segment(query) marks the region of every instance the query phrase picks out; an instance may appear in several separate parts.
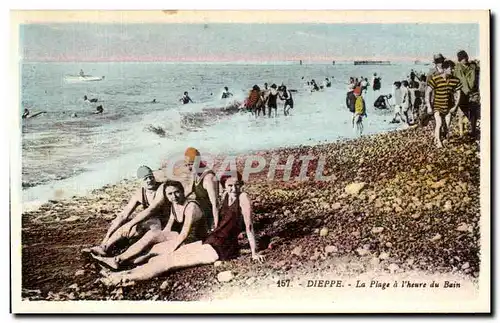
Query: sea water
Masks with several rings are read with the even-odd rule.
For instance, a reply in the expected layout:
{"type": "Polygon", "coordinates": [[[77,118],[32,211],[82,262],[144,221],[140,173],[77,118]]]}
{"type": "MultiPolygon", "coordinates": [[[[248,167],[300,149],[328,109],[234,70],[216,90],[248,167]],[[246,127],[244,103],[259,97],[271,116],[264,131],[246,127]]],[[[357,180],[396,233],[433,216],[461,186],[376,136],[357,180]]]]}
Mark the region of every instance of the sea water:
{"type": "Polygon", "coordinates": [[[412,68],[425,72],[429,67],[409,63],[385,66],[342,64],[311,64],[283,63],[279,64],[157,63],[26,63],[21,65],[21,79],[19,115],[27,107],[32,114],[42,110],[47,112],[35,118],[22,120],[22,201],[26,203],[83,194],[92,189],[133,177],[138,166],[147,165],[154,169],[159,168],[162,161],[175,154],[181,154],[188,145],[198,148],[202,154],[243,154],[250,151],[302,145],[313,145],[321,142],[356,137],[351,125],[351,115],[345,105],[348,77],[367,77],[370,83],[374,72],[382,77],[382,89],[375,93],[369,89],[365,96],[368,117],[364,121],[364,134],[373,134],[397,129],[405,126],[391,123],[393,111],[376,111],[372,105],[378,95],[391,93],[393,81],[405,79],[412,68]],[[295,105],[290,116],[285,117],[280,104],[277,118],[256,118],[247,113],[238,113],[224,116],[202,112],[208,109],[224,107],[235,102],[242,102],[253,85],[263,86],[264,82],[282,84],[297,91],[294,95],[295,105]],[[90,76],[106,76],[103,81],[87,82],[66,82],[65,75],[76,75],[81,67],[90,76]],[[312,93],[304,87],[304,83],[314,78],[319,85],[327,76],[332,82],[332,87],[312,93]],[[195,103],[183,105],[178,101],[186,90],[195,103]],[[225,85],[235,96],[228,100],[220,99],[220,94],[225,85]],[[162,137],[148,130],[149,126],[160,127],[166,131],[162,137]],[[104,113],[97,116],[94,112],[97,105],[103,105],[104,113]],[[97,103],[84,102],[83,95],[98,99],[97,103]]]}

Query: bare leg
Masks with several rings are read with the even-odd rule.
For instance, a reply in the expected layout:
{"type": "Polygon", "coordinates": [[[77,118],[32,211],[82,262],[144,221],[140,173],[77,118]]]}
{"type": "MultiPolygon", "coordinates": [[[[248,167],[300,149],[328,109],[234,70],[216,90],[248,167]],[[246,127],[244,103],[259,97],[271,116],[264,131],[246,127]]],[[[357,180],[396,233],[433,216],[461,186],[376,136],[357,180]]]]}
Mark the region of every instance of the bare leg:
{"type": "Polygon", "coordinates": [[[154,244],[165,241],[169,237],[168,233],[162,231],[156,230],[149,230],[143,237],[131,246],[124,252],[116,257],[119,263],[123,262],[135,257],[145,250],[148,247],[154,244]]]}
{"type": "Polygon", "coordinates": [[[449,138],[450,134],[450,129],[451,124],[452,114],[449,112],[445,117],[445,137],[448,138],[449,138]]]}
{"type": "Polygon", "coordinates": [[[435,120],[435,142],[438,148],[442,148],[442,144],[440,136],[440,133],[442,125],[442,119],[440,113],[437,111],[436,110],[434,114],[435,120]]]}
{"type": "Polygon", "coordinates": [[[218,256],[214,249],[208,244],[203,245],[200,241],[179,247],[175,252],[152,258],[147,264],[140,266],[128,271],[112,274],[109,276],[112,284],[117,284],[122,281],[134,281],[151,279],[173,269],[183,268],[212,263],[218,260],[218,256]]]}
{"type": "Polygon", "coordinates": [[[147,254],[137,257],[133,262],[134,264],[138,264],[146,262],[149,259],[156,256],[174,252],[174,246],[175,240],[173,239],[169,239],[166,241],[155,244],[147,254]]]}

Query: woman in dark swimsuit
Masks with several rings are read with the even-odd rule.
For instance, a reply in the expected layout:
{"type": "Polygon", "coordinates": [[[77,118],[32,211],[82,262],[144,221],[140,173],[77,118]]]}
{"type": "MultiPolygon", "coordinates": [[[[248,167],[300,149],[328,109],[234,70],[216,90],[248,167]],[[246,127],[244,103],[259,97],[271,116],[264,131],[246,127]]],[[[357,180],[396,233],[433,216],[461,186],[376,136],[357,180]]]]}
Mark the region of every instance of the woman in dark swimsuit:
{"type": "Polygon", "coordinates": [[[205,238],[208,233],[206,222],[199,204],[194,200],[185,198],[184,189],[181,183],[177,181],[167,180],[163,187],[163,193],[171,204],[170,211],[170,217],[166,226],[162,231],[150,230],[139,240],[131,246],[123,253],[115,257],[104,257],[92,255],[93,258],[105,264],[110,268],[117,269],[123,263],[135,258],[134,263],[140,263],[163,252],[172,252],[184,243],[190,243],[205,238]],[[154,245],[147,254],[141,256],[141,253],[154,245]]]}
{"type": "Polygon", "coordinates": [[[147,280],[174,269],[190,267],[200,265],[213,263],[218,260],[226,260],[238,257],[239,253],[238,235],[241,231],[241,221],[244,221],[247,235],[253,259],[260,262],[264,260],[263,256],[256,253],[256,246],[252,220],[251,202],[247,194],[240,190],[243,183],[241,179],[241,173],[237,178],[231,177],[221,178],[221,183],[226,191],[223,196],[220,213],[221,217],[219,224],[215,230],[209,234],[205,240],[184,245],[171,253],[163,253],[149,260],[147,264],[138,267],[131,270],[110,274],[102,280],[105,284],[115,285],[123,282],[130,281],[147,280]]]}
{"type": "Polygon", "coordinates": [[[276,84],[272,84],[270,88],[270,92],[269,92],[267,100],[268,111],[268,117],[271,117],[271,111],[274,110],[274,115],[276,118],[277,114],[277,99],[279,94],[277,90],[277,86],[276,84]]]}

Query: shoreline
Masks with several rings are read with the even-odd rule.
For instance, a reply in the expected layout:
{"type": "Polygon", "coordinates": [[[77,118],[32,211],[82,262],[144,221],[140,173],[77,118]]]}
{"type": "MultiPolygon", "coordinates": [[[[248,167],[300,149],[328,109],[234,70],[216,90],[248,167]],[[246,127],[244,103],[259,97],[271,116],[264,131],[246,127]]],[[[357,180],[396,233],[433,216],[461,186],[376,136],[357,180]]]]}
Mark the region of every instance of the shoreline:
{"type": "MultiPolygon", "coordinates": [[[[424,128],[407,129],[317,145],[261,151],[265,158],[278,154],[282,164],[288,155],[328,155],[323,175],[333,176],[331,181],[268,181],[265,172],[250,177],[244,187],[252,199],[256,235],[261,252],[266,256],[265,264],[254,264],[247,255],[225,263],[220,269],[210,265],[181,270],[122,290],[121,297],[110,296],[110,290],[96,282],[100,268],[84,260],[77,250],[100,241],[109,223],[128,200],[132,191],[138,187],[138,181],[127,180],[95,190],[88,196],[47,203],[38,210],[22,213],[22,267],[23,275],[22,287],[27,290],[41,290],[34,296],[24,291],[22,296],[31,299],[110,299],[143,299],[198,300],[223,288],[216,280],[216,273],[225,269],[239,273],[233,284],[245,288],[248,279],[253,277],[257,285],[264,275],[286,275],[304,267],[311,271],[324,270],[325,276],[340,265],[327,262],[347,256],[381,267],[383,271],[402,272],[424,271],[431,274],[457,274],[474,279],[479,277],[479,221],[480,217],[479,198],[479,144],[452,136],[447,149],[439,150],[433,146],[431,126],[424,128]],[[71,296],[67,286],[77,284],[80,291],[71,296]],[[58,272],[53,275],[53,263],[60,263],[58,272]],[[165,280],[169,282],[165,288],[159,288],[165,280]],[[189,282],[188,286],[174,284],[178,282],[189,282]],[[74,276],[78,270],[83,270],[85,274],[74,276]]],[[[291,172],[294,177],[300,172],[300,166],[294,165],[291,172]]],[[[245,238],[242,242],[245,251],[249,246],[245,238]]],[[[307,174],[315,174],[313,164],[307,174]]],[[[163,171],[155,171],[161,181],[163,171]]],[[[362,266],[361,273],[368,270],[368,266],[362,266]]],[[[276,176],[282,176],[283,171],[277,171],[276,176]]]]}

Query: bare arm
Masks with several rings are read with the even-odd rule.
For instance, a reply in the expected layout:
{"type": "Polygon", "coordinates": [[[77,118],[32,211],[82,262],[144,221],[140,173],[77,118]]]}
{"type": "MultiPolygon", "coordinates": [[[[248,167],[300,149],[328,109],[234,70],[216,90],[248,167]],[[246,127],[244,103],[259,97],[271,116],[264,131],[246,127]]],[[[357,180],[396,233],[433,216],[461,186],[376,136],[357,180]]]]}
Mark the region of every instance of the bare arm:
{"type": "Polygon", "coordinates": [[[428,108],[432,108],[431,99],[431,94],[433,91],[432,87],[428,86],[427,85],[425,92],[425,104],[428,108]]]}
{"type": "Polygon", "coordinates": [[[455,91],[454,96],[455,102],[453,108],[451,110],[452,113],[455,113],[457,111],[459,103],[460,103],[461,96],[461,92],[462,92],[460,88],[455,91]]]}
{"type": "MultiPolygon", "coordinates": [[[[202,216],[202,212],[198,205],[194,203],[189,203],[189,204],[184,211],[184,223],[180,233],[176,237],[171,250],[176,250],[185,240],[188,236],[191,231],[192,226],[193,222],[193,218],[196,216],[200,217],[202,216]]],[[[203,219],[200,220],[203,221],[203,219]]]]}
{"type": "Polygon", "coordinates": [[[203,180],[203,187],[207,190],[208,196],[212,206],[212,212],[214,219],[214,228],[217,228],[219,219],[218,196],[218,181],[213,174],[207,174],[203,180]]]}
{"type": "Polygon", "coordinates": [[[241,193],[239,198],[240,206],[242,213],[245,225],[247,235],[252,255],[252,258],[259,261],[263,260],[263,256],[256,254],[256,244],[253,226],[252,212],[251,203],[246,193],[241,193]]]}
{"type": "Polygon", "coordinates": [[[164,194],[163,195],[164,184],[163,184],[158,188],[158,192],[155,197],[153,201],[148,208],[142,211],[135,216],[128,224],[130,229],[131,228],[135,225],[143,221],[148,218],[162,207],[164,207],[165,203],[164,194]]]}
{"type": "Polygon", "coordinates": [[[107,232],[105,239],[106,240],[124,223],[128,220],[130,216],[134,211],[140,203],[142,196],[142,189],[138,189],[131,198],[128,203],[125,207],[112,222],[110,227],[107,232]]]}

